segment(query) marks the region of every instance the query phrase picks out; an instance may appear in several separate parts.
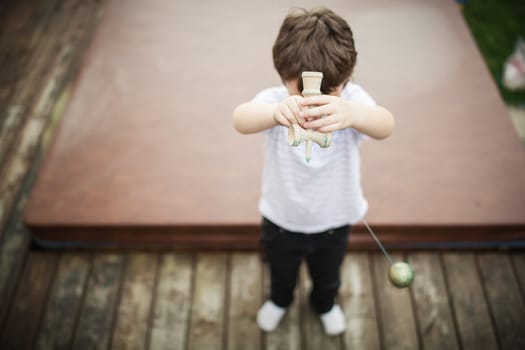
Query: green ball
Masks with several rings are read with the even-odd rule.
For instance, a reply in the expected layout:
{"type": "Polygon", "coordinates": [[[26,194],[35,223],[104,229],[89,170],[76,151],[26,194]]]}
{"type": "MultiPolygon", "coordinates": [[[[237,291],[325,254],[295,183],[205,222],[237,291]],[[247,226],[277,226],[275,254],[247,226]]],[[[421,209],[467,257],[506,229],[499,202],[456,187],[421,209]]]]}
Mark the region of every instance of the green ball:
{"type": "Polygon", "coordinates": [[[396,287],[400,288],[404,288],[409,286],[413,282],[414,276],[414,272],[410,264],[403,262],[397,262],[392,264],[389,270],[389,274],[388,274],[390,282],[396,287]]]}

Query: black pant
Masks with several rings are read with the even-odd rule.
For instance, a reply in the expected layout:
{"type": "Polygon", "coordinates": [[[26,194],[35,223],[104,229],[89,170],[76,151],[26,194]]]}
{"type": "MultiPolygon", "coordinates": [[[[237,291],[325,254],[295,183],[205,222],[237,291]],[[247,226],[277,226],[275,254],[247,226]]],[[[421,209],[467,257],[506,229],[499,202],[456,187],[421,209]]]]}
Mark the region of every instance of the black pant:
{"type": "Polygon", "coordinates": [[[332,230],[313,234],[308,234],[286,231],[265,218],[263,218],[262,226],[265,255],[270,267],[271,279],[271,294],[270,299],[278,306],[285,308],[293,302],[293,294],[296,284],[300,263],[305,258],[313,286],[310,296],[310,302],[315,311],[321,314],[329,311],[332,307],[340,285],[340,268],[346,251],[350,226],[346,225],[332,230]]]}

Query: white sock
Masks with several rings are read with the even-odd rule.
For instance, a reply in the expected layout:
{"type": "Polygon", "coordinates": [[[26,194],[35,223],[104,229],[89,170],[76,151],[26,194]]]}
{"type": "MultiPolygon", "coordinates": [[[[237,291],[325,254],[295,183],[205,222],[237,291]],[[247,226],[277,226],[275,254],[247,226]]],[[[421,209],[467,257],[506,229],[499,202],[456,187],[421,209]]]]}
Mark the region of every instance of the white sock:
{"type": "Polygon", "coordinates": [[[269,332],[275,330],[280,321],[284,315],[287,310],[278,306],[274,304],[271,300],[267,300],[260,308],[257,314],[257,323],[260,328],[265,331],[269,332]]]}
{"type": "Polygon", "coordinates": [[[339,305],[334,305],[331,310],[325,313],[320,316],[325,332],[329,335],[337,335],[345,331],[346,327],[346,323],[345,316],[342,310],[339,305]]]}

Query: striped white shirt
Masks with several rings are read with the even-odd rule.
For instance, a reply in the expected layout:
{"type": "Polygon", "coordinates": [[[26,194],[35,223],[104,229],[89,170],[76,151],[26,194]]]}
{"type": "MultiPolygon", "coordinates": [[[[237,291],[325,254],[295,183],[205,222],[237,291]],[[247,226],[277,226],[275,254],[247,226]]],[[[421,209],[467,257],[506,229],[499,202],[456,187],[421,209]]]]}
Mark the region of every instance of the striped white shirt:
{"type": "MultiPolygon", "coordinates": [[[[305,163],[305,141],[296,147],[288,146],[288,127],[277,126],[265,131],[266,137],[264,148],[264,165],[262,179],[262,192],[259,204],[259,209],[262,215],[279,226],[290,231],[308,233],[317,233],[348,224],[353,224],[361,220],[369,207],[361,189],[360,172],[359,144],[367,136],[351,128],[333,132],[331,145],[327,148],[321,148],[314,142],[311,162],[305,163]]],[[[349,82],[342,92],[341,97],[347,100],[375,106],[374,100],[359,86],[349,82]]],[[[285,86],[280,86],[263,90],[254,97],[253,101],[268,103],[280,102],[290,95],[285,86]]]]}

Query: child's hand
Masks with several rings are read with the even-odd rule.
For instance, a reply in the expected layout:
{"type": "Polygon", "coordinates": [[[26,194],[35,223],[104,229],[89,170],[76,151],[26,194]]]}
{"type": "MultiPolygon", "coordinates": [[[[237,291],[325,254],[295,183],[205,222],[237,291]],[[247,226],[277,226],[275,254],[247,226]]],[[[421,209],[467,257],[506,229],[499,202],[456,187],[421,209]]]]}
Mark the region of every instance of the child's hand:
{"type": "Polygon", "coordinates": [[[288,127],[292,124],[298,124],[302,126],[305,122],[305,118],[301,116],[300,112],[302,107],[301,106],[301,102],[303,101],[303,97],[297,95],[293,95],[288,97],[276,106],[273,116],[276,122],[281,125],[288,127]]]}
{"type": "Polygon", "coordinates": [[[362,115],[359,105],[348,101],[346,101],[339,97],[330,95],[320,95],[306,98],[303,99],[302,104],[303,107],[314,105],[316,106],[309,109],[303,108],[301,113],[302,117],[308,120],[311,118],[315,120],[305,122],[303,128],[314,129],[321,132],[330,132],[351,127],[362,115]]]}

